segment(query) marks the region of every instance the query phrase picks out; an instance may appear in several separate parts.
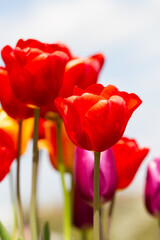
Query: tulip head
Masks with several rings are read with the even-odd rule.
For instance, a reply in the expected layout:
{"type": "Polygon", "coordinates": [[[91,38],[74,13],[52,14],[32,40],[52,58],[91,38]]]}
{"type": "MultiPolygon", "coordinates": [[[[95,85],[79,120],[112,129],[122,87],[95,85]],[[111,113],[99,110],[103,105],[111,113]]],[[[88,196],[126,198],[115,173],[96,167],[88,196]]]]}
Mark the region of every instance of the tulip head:
{"type": "MultiPolygon", "coordinates": [[[[91,204],[93,204],[94,187],[94,153],[91,151],[89,151],[76,147],[74,161],[75,166],[74,167],[74,173],[75,185],[81,196],[85,201],[91,204]]],[[[114,156],[111,148],[101,153],[100,162],[100,179],[99,177],[100,185],[100,202],[103,203],[110,200],[113,196],[115,192],[117,185],[117,177],[114,159],[114,156]]]]}
{"type": "MultiPolygon", "coordinates": [[[[39,137],[41,138],[39,141],[39,148],[47,150],[49,154],[50,161],[53,167],[57,170],[58,170],[59,166],[59,162],[57,150],[57,132],[56,123],[52,121],[48,120],[43,120],[41,119],[39,123],[39,137]]],[[[73,158],[75,146],[71,141],[68,136],[65,129],[63,122],[61,124],[61,140],[62,150],[63,162],[65,169],[65,171],[72,173],[73,171],[73,158]]]]}
{"type": "MultiPolygon", "coordinates": [[[[85,58],[75,58],[68,61],[65,67],[64,75],[63,78],[63,82],[60,91],[58,95],[60,97],[68,97],[72,95],[75,86],[84,89],[90,85],[96,83],[100,72],[104,63],[105,58],[103,54],[99,53],[100,54],[93,55],[89,57],[85,58]]],[[[41,116],[46,118],[53,112],[57,112],[57,109],[54,102],[52,104],[44,106],[41,107],[41,116]]]]}
{"type": "Polygon", "coordinates": [[[140,165],[147,155],[149,151],[149,149],[147,148],[140,148],[135,140],[136,139],[130,139],[126,137],[122,137],[114,146],[113,144],[113,151],[115,159],[116,166],[118,179],[118,183],[117,188],[120,189],[126,188],[132,181],[140,165]]]}
{"type": "Polygon", "coordinates": [[[67,133],[74,144],[78,146],[87,150],[93,150],[99,152],[104,151],[109,148],[114,144],[121,138],[123,134],[129,119],[134,111],[142,102],[138,96],[133,93],[129,94],[125,92],[120,92],[115,86],[109,85],[106,87],[104,87],[100,84],[94,84],[83,90],[75,87],[74,95],[68,98],[62,98],[60,97],[55,100],[56,105],[63,119],[67,133]]]}
{"type": "Polygon", "coordinates": [[[11,122],[3,119],[3,113],[1,110],[0,115],[0,180],[1,182],[8,173],[9,173],[10,169],[10,167],[14,159],[16,158],[17,154],[15,143],[15,136],[13,136],[14,132],[12,131],[10,131],[13,126],[15,127],[16,126],[15,122],[16,123],[14,119],[12,123],[11,122]],[[12,127],[8,125],[12,124],[12,127]]]}
{"type": "Polygon", "coordinates": [[[5,46],[2,50],[1,54],[6,66],[8,72],[11,85],[13,91],[17,98],[21,101],[26,104],[31,105],[38,107],[43,105],[52,103],[58,95],[63,79],[63,75],[66,64],[70,57],[62,50],[65,49],[58,46],[58,48],[53,47],[49,44],[41,43],[35,40],[30,39],[26,41],[19,40],[14,50],[9,46],[5,46]]]}
{"type": "Polygon", "coordinates": [[[145,186],[145,203],[146,207],[150,214],[151,214],[156,217],[160,217],[160,158],[157,158],[155,159],[149,163],[147,171],[146,181],[145,186]]]}
{"type": "Polygon", "coordinates": [[[30,108],[26,105],[19,101],[13,92],[10,83],[8,73],[6,69],[2,67],[0,67],[0,82],[1,86],[0,91],[0,101],[2,105],[3,108],[9,116],[13,118],[18,120],[22,120],[33,116],[34,114],[33,109],[30,108]]]}
{"type": "MultiPolygon", "coordinates": [[[[5,111],[1,109],[0,112],[0,126],[1,134],[3,132],[9,136],[12,140],[12,146],[13,144],[12,152],[14,152],[14,156],[16,159],[17,155],[18,137],[19,125],[18,121],[8,116],[5,111]]],[[[21,145],[21,153],[22,155],[25,151],[28,143],[31,138],[33,130],[33,118],[29,118],[25,120],[23,120],[22,125],[21,145]]],[[[4,138],[2,136],[0,141],[4,142],[4,138]]],[[[8,142],[10,142],[9,140],[8,142]]]]}
{"type": "Polygon", "coordinates": [[[96,83],[100,72],[104,63],[105,58],[103,54],[99,53],[100,54],[93,55],[89,57],[85,58],[76,58],[69,61],[66,65],[65,69],[63,82],[61,90],[59,96],[64,97],[68,97],[72,95],[74,87],[76,86],[82,89],[86,88],[92,84],[96,83]]]}
{"type": "Polygon", "coordinates": [[[8,148],[3,146],[0,146],[0,167],[1,165],[0,170],[0,181],[2,181],[9,172],[10,170],[11,165],[14,159],[12,151],[8,148]]]}

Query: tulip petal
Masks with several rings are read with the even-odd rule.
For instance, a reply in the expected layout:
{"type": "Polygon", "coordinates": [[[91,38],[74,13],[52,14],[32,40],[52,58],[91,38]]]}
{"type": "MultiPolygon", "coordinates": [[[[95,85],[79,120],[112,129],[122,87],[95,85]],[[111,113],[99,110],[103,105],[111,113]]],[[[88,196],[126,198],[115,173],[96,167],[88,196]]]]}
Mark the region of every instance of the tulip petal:
{"type": "Polygon", "coordinates": [[[121,92],[120,95],[125,101],[126,102],[126,106],[128,111],[128,119],[129,119],[133,112],[141,105],[142,101],[137,95],[133,93],[129,94],[125,92],[121,92]]]}
{"type": "Polygon", "coordinates": [[[119,91],[116,87],[112,85],[107,85],[109,86],[105,87],[101,93],[101,97],[102,96],[106,99],[108,100],[111,96],[118,95],[119,95],[119,91]]]}
{"type": "MultiPolygon", "coordinates": [[[[74,173],[76,188],[79,193],[84,200],[89,203],[93,205],[94,181],[94,154],[93,152],[84,150],[77,147],[75,151],[74,163],[75,163],[74,173]]],[[[114,156],[111,148],[101,153],[100,162],[100,202],[103,203],[110,200],[113,196],[115,192],[117,184],[117,177],[114,159],[114,156]]]]}
{"type": "Polygon", "coordinates": [[[18,120],[20,120],[28,118],[32,116],[33,116],[33,109],[32,109],[28,107],[17,99],[17,98],[14,94],[11,87],[7,70],[4,68],[0,67],[0,82],[1,86],[0,91],[0,100],[3,108],[7,113],[9,116],[18,120]]]}
{"type": "Polygon", "coordinates": [[[31,48],[36,48],[40,49],[45,52],[50,53],[52,53],[56,51],[61,51],[67,54],[69,58],[72,58],[72,55],[70,51],[65,44],[59,42],[52,44],[43,43],[34,39],[29,39],[24,41],[23,39],[20,39],[17,43],[16,47],[18,47],[22,49],[30,47],[31,48]]]}
{"type": "Polygon", "coordinates": [[[151,214],[154,216],[159,217],[160,215],[160,200],[159,202],[160,196],[160,187],[159,189],[160,183],[160,173],[159,175],[160,169],[160,159],[158,158],[155,159],[149,163],[147,171],[147,174],[145,188],[145,203],[146,207],[150,214],[151,214]]]}
{"type": "Polygon", "coordinates": [[[79,193],[77,189],[75,187],[74,192],[73,209],[73,224],[77,227],[83,229],[83,228],[85,229],[93,226],[93,207],[89,206],[82,198],[79,193]]]}
{"type": "Polygon", "coordinates": [[[140,165],[146,156],[148,154],[149,150],[148,148],[139,148],[138,144],[137,143],[134,139],[130,139],[125,137],[123,137],[114,145],[113,146],[113,150],[116,162],[116,166],[118,178],[118,184],[117,188],[119,189],[123,189],[127,187],[132,181],[140,165]]]}
{"type": "Polygon", "coordinates": [[[104,61],[104,56],[101,54],[96,54],[98,55],[91,56],[85,59],[81,58],[77,58],[70,61],[66,64],[62,88],[60,94],[60,96],[67,97],[71,96],[73,92],[73,89],[75,85],[83,89],[84,89],[90,85],[96,83],[97,81],[98,75],[103,65],[104,61]]]}
{"type": "Polygon", "coordinates": [[[11,165],[14,159],[12,153],[13,152],[9,152],[11,151],[5,147],[0,147],[0,180],[1,182],[8,173],[9,173],[11,165]]]}
{"type": "Polygon", "coordinates": [[[85,132],[88,131],[83,124],[80,127],[78,121],[77,123],[77,119],[79,119],[79,121],[83,122],[83,116],[84,114],[92,104],[97,102],[99,98],[100,97],[89,93],[82,95],[82,99],[78,96],[68,97],[70,98],[65,99],[61,98],[57,98],[55,101],[57,107],[65,123],[67,122],[67,126],[65,124],[66,130],[70,138],[76,145],[80,146],[84,146],[88,145],[88,150],[92,149],[90,142],[89,135],[85,132]],[[74,117],[71,116],[74,111],[74,117]]]}
{"type": "Polygon", "coordinates": [[[87,111],[86,116],[85,114],[86,119],[85,123],[89,133],[90,133],[90,139],[92,139],[92,143],[93,149],[100,152],[105,150],[109,148],[118,141],[121,137],[123,133],[123,128],[125,124],[126,118],[126,109],[124,100],[120,97],[118,96],[114,96],[109,100],[102,100],[100,101],[87,111]]]}

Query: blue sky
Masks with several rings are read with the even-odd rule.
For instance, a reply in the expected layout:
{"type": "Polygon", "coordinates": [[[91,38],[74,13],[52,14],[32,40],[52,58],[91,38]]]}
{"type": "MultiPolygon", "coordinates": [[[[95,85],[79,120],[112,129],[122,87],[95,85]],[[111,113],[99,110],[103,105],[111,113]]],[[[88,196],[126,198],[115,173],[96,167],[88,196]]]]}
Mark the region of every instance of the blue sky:
{"type": "MultiPolygon", "coordinates": [[[[160,34],[160,0],[141,0],[137,1],[117,0],[61,0],[57,1],[49,0],[44,1],[42,0],[15,1],[8,0],[1,2],[0,10],[0,49],[7,44],[14,46],[19,38],[34,38],[46,42],[62,41],[67,44],[75,55],[88,56],[100,51],[104,53],[107,59],[104,67],[100,76],[99,81],[105,85],[112,84],[116,85],[121,90],[131,92],[135,92],[143,100],[143,104],[134,114],[128,125],[125,134],[129,137],[136,138],[141,147],[146,146],[151,147],[151,152],[141,168],[140,172],[135,180],[135,187],[140,181],[141,190],[143,189],[144,179],[147,162],[153,158],[160,155],[160,142],[159,138],[160,128],[160,34]]],[[[49,182],[53,181],[53,186],[49,186],[49,192],[53,191],[57,191],[57,195],[51,195],[50,200],[55,201],[61,197],[61,190],[54,190],[59,189],[56,184],[59,180],[58,176],[50,168],[48,161],[43,161],[45,171],[40,173],[43,177],[41,178],[43,191],[40,189],[40,197],[43,202],[47,201],[47,188],[44,187],[47,185],[46,175],[49,182]]],[[[22,176],[26,188],[30,191],[27,186],[30,181],[30,167],[31,163],[27,163],[25,158],[23,165],[24,170],[28,165],[27,176],[22,176]]],[[[9,196],[5,189],[8,183],[7,177],[0,185],[0,190],[4,196],[9,196]]],[[[0,64],[3,65],[2,59],[0,59],[0,64]]]]}

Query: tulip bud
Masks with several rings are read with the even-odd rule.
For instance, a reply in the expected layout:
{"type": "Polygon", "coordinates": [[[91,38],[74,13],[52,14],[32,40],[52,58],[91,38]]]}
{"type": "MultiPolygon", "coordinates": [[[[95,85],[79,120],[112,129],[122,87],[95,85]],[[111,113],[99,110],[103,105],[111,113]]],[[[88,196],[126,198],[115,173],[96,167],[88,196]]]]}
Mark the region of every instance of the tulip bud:
{"type": "Polygon", "coordinates": [[[154,216],[159,217],[160,215],[160,158],[157,158],[155,159],[149,163],[147,171],[147,174],[145,186],[145,203],[146,207],[150,214],[151,214],[154,216]]]}
{"type": "MultiPolygon", "coordinates": [[[[94,153],[90,151],[89,151],[76,147],[74,160],[75,165],[74,170],[75,184],[82,198],[87,202],[91,204],[93,204],[94,184],[94,153]]],[[[111,148],[101,153],[100,166],[100,202],[103,203],[107,201],[111,200],[115,192],[117,185],[117,176],[114,159],[113,153],[111,148]]]]}

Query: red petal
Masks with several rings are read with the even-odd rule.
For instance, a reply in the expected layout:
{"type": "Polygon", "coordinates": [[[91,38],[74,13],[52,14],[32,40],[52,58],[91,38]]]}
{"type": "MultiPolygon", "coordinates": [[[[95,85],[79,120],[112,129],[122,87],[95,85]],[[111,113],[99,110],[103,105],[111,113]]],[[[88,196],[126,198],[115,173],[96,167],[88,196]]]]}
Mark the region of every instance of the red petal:
{"type": "Polygon", "coordinates": [[[89,85],[94,84],[97,82],[98,75],[100,71],[103,64],[103,60],[104,60],[103,56],[100,53],[99,55],[95,55],[87,58],[85,59],[80,58],[74,59],[68,62],[66,66],[63,84],[60,96],[67,97],[72,95],[74,86],[76,85],[82,89],[84,89],[89,86],[89,85]]]}
{"type": "Polygon", "coordinates": [[[85,93],[85,90],[82,89],[76,86],[75,86],[73,91],[73,95],[80,96],[85,93]]]}
{"type": "Polygon", "coordinates": [[[122,129],[124,129],[126,120],[126,108],[124,100],[121,97],[115,96],[111,98],[113,99],[107,100],[101,100],[90,109],[87,112],[85,116],[86,116],[86,129],[88,129],[92,143],[93,149],[96,151],[103,151],[109,148],[118,141],[121,137],[123,133],[122,129]]]}
{"type": "Polygon", "coordinates": [[[33,109],[31,109],[17,99],[13,92],[11,88],[7,70],[1,67],[0,68],[0,82],[1,86],[0,91],[0,100],[3,108],[7,113],[7,114],[13,118],[18,119],[25,119],[30,117],[33,116],[33,109]]]}
{"type": "Polygon", "coordinates": [[[96,103],[99,97],[99,96],[94,95],[85,93],[82,97],[77,96],[73,96],[66,99],[60,98],[55,99],[55,103],[63,119],[65,124],[66,130],[70,138],[76,145],[86,149],[91,150],[92,149],[90,140],[88,134],[87,130],[83,124],[83,120],[85,113],[92,105],[96,103]]]}
{"type": "Polygon", "coordinates": [[[119,95],[120,91],[119,93],[118,87],[117,89],[114,85],[107,85],[109,86],[105,87],[101,93],[101,97],[102,95],[105,99],[109,99],[111,96],[115,95],[119,95]]]}
{"type": "Polygon", "coordinates": [[[126,188],[131,182],[133,179],[141,163],[148,153],[149,149],[147,148],[140,149],[137,143],[134,139],[130,139],[123,137],[113,147],[114,154],[116,162],[116,166],[118,178],[118,184],[117,188],[120,189],[126,188]]]}
{"type": "Polygon", "coordinates": [[[135,110],[139,107],[142,102],[142,101],[137,95],[133,93],[129,94],[125,92],[120,92],[120,96],[125,100],[127,109],[128,111],[128,118],[130,118],[130,117],[135,110]]]}

